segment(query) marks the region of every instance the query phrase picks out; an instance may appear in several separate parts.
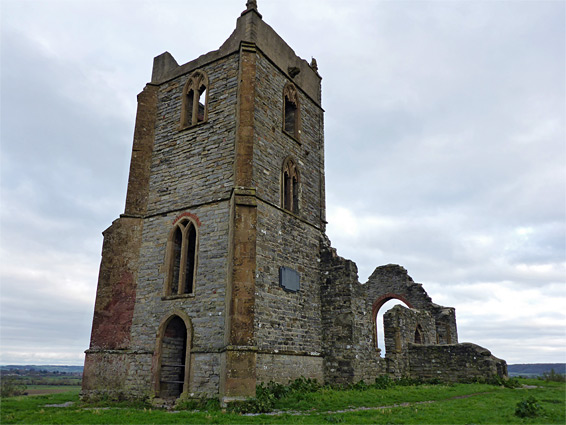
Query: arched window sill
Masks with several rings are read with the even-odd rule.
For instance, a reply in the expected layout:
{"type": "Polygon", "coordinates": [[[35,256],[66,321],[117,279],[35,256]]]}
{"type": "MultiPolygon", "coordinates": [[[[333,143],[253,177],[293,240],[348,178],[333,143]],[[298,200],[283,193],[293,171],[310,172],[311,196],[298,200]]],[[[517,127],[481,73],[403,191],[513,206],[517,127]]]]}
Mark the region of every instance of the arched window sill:
{"type": "Polygon", "coordinates": [[[285,208],[286,207],[281,207],[281,210],[295,217],[296,218],[301,219],[300,215],[300,212],[294,212],[285,208]]]}
{"type": "Polygon", "coordinates": [[[292,139],[297,143],[300,145],[302,145],[301,141],[295,136],[291,133],[287,132],[284,128],[282,132],[292,139]]]}
{"type": "Polygon", "coordinates": [[[195,124],[180,126],[178,129],[179,132],[195,128],[205,124],[208,123],[208,119],[204,121],[198,122],[195,124]]]}
{"type": "Polygon", "coordinates": [[[181,299],[194,298],[195,296],[194,292],[189,294],[180,294],[163,296],[162,295],[161,300],[168,300],[181,299]]]}

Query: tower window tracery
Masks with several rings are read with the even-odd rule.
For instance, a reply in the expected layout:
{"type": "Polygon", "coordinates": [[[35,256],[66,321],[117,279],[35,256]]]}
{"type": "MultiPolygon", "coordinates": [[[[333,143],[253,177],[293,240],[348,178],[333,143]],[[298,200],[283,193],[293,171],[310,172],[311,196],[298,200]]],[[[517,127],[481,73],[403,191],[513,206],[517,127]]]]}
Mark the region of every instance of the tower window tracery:
{"type": "Polygon", "coordinates": [[[197,260],[197,250],[198,240],[197,229],[192,220],[185,218],[176,223],[169,236],[167,257],[166,262],[168,266],[165,290],[165,295],[183,295],[194,294],[195,280],[197,260]]]}
{"type": "Polygon", "coordinates": [[[300,111],[297,91],[295,86],[289,83],[284,87],[283,96],[284,103],[283,120],[283,131],[298,140],[300,135],[299,126],[300,111]]]}
{"type": "Polygon", "coordinates": [[[283,208],[296,214],[299,212],[299,174],[295,163],[292,158],[288,158],[284,161],[282,173],[282,204],[283,208]]]}
{"type": "Polygon", "coordinates": [[[208,110],[207,106],[208,96],[208,77],[203,71],[195,71],[191,76],[185,85],[183,91],[183,97],[181,117],[181,129],[187,128],[198,124],[207,120],[208,116],[208,110]]]}

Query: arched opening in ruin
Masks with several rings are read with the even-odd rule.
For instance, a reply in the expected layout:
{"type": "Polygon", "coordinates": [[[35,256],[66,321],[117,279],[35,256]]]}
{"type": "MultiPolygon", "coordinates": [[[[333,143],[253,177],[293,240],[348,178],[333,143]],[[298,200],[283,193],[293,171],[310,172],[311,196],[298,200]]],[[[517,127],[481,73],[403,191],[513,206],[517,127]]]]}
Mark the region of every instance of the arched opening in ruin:
{"type": "Polygon", "coordinates": [[[372,310],[373,314],[373,322],[374,330],[373,334],[374,340],[374,345],[381,358],[385,357],[386,352],[385,339],[385,333],[383,319],[383,315],[392,308],[397,305],[402,305],[409,308],[413,308],[411,304],[403,295],[388,293],[378,298],[373,304],[372,310]]]}
{"type": "Polygon", "coordinates": [[[188,390],[191,339],[192,333],[190,319],[187,317],[182,318],[178,315],[174,314],[164,321],[160,327],[157,354],[158,359],[157,361],[158,367],[156,373],[156,392],[159,397],[164,398],[171,398],[175,399],[188,390]]]}
{"type": "Polygon", "coordinates": [[[424,344],[424,333],[422,328],[420,324],[417,324],[415,331],[414,339],[414,343],[417,344],[424,344]]]}

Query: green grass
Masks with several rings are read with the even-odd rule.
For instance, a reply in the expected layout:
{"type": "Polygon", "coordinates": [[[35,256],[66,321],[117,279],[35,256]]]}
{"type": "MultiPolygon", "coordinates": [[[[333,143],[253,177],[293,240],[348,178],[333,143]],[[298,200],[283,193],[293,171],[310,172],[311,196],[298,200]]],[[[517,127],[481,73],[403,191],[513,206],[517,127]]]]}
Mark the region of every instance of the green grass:
{"type": "Polygon", "coordinates": [[[325,424],[329,423],[422,424],[560,424],[566,423],[565,412],[566,387],[564,383],[522,379],[521,384],[536,385],[534,389],[513,389],[484,384],[394,386],[386,389],[348,390],[334,390],[325,388],[313,393],[292,394],[277,401],[274,409],[287,411],[276,415],[265,415],[247,416],[234,413],[224,413],[218,409],[199,412],[189,411],[169,412],[164,410],[130,406],[126,403],[95,406],[80,404],[77,390],[49,395],[6,398],[2,399],[0,423],[5,424],[19,423],[36,424],[143,424],[204,423],[262,424],[273,423],[325,424]],[[535,397],[543,410],[540,416],[522,419],[514,415],[517,404],[531,396],[535,397]],[[46,404],[61,404],[68,401],[76,402],[72,407],[45,407],[46,404]],[[409,403],[403,406],[393,407],[402,403],[409,403]]]}

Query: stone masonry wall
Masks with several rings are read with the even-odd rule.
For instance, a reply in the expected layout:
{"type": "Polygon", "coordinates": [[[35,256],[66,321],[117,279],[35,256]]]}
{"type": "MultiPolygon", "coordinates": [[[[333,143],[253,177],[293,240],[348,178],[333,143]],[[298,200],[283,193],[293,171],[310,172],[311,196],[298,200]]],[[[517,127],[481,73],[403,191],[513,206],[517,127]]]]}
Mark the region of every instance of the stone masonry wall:
{"type": "Polygon", "coordinates": [[[353,286],[357,284],[357,268],[355,263],[338,256],[327,239],[321,239],[321,294],[323,337],[324,369],[325,381],[338,384],[349,384],[354,382],[355,372],[355,354],[352,348],[354,341],[355,315],[352,307],[354,290],[353,286]]]}
{"type": "Polygon", "coordinates": [[[90,344],[90,348],[86,353],[82,395],[87,398],[94,396],[102,389],[106,388],[117,394],[125,389],[129,364],[125,353],[129,347],[131,326],[133,315],[136,290],[136,280],[142,229],[142,219],[124,218],[117,219],[104,233],[104,240],[90,344]]]}
{"type": "Polygon", "coordinates": [[[134,307],[139,250],[141,244],[142,220],[133,218],[119,218],[104,233],[104,240],[93,322],[90,349],[128,349],[130,338],[130,329],[134,307]]]}
{"type": "MultiPolygon", "coordinates": [[[[233,184],[233,174],[236,98],[237,92],[238,56],[233,54],[198,68],[207,74],[209,83],[207,96],[208,120],[185,130],[180,130],[183,87],[194,69],[160,85],[157,96],[157,119],[149,185],[149,199],[140,254],[138,289],[132,327],[132,348],[139,351],[154,353],[157,346],[157,329],[162,322],[176,311],[182,311],[188,315],[193,325],[190,362],[189,391],[195,394],[218,394],[221,352],[224,340],[226,279],[228,271],[229,199],[233,184]],[[194,295],[176,296],[163,296],[167,269],[165,259],[168,237],[176,218],[186,213],[198,221],[198,248],[194,295]]],[[[144,387],[155,388],[155,354],[138,359],[143,370],[151,369],[144,377],[131,370],[128,382],[133,392],[144,387]]]]}
{"type": "Polygon", "coordinates": [[[253,182],[258,199],[257,244],[256,248],[257,262],[254,336],[258,350],[257,363],[258,380],[274,380],[285,383],[302,375],[322,380],[322,336],[319,276],[319,241],[321,234],[321,193],[323,160],[321,155],[322,133],[322,109],[298,88],[300,109],[300,133],[299,142],[283,132],[283,87],[291,80],[258,51],[256,58],[256,93],[254,122],[255,138],[253,161],[253,182]],[[284,160],[289,156],[293,158],[298,168],[300,177],[299,210],[297,215],[281,209],[281,174],[284,160]],[[297,293],[287,291],[279,286],[279,270],[282,265],[298,272],[300,276],[300,289],[297,293]]]}
{"type": "Polygon", "coordinates": [[[410,344],[408,349],[411,376],[423,379],[438,379],[448,382],[455,382],[465,380],[484,379],[496,376],[507,377],[507,367],[506,362],[493,356],[489,350],[470,343],[449,345],[424,345],[410,344]]]}
{"type": "Polygon", "coordinates": [[[113,398],[119,398],[126,390],[125,382],[127,378],[129,367],[129,353],[124,351],[116,351],[112,352],[104,351],[88,353],[85,358],[85,362],[83,374],[82,389],[81,395],[85,400],[95,399],[104,394],[113,398]]]}
{"type": "Polygon", "coordinates": [[[357,282],[353,287],[352,313],[354,313],[353,336],[351,347],[353,351],[354,378],[354,382],[363,381],[370,383],[374,381],[377,377],[384,374],[386,364],[383,358],[380,357],[374,339],[375,325],[372,318],[372,311],[367,304],[367,286],[357,282]]]}
{"type": "Polygon", "coordinates": [[[298,141],[283,132],[283,90],[285,85],[292,81],[287,77],[259,52],[257,58],[257,97],[255,105],[255,120],[256,138],[254,150],[254,174],[253,179],[258,197],[276,206],[281,206],[281,174],[284,160],[290,156],[295,160],[300,176],[299,210],[298,217],[321,229],[321,194],[324,186],[323,177],[324,164],[323,151],[323,112],[319,105],[309,98],[297,86],[299,98],[299,128],[301,132],[298,141]]]}
{"type": "Polygon", "coordinates": [[[403,267],[398,265],[391,264],[383,266],[377,267],[370,277],[367,283],[368,291],[368,306],[372,306],[374,319],[377,316],[379,309],[383,303],[391,299],[399,299],[406,303],[409,307],[430,312],[436,323],[436,331],[438,339],[433,343],[458,343],[458,338],[455,313],[455,308],[441,306],[434,303],[423,288],[422,284],[414,282],[403,267]]]}
{"type": "Polygon", "coordinates": [[[384,324],[385,356],[388,367],[388,372],[392,375],[398,377],[409,375],[409,345],[415,342],[415,333],[418,325],[422,333],[422,344],[436,344],[436,339],[435,320],[428,311],[409,309],[398,304],[384,314],[383,320],[384,324]]]}
{"type": "Polygon", "coordinates": [[[321,355],[315,356],[306,356],[288,355],[279,353],[269,354],[263,354],[259,353],[257,357],[257,383],[273,381],[285,384],[298,378],[303,377],[308,377],[312,379],[316,379],[320,383],[324,382],[323,365],[323,359],[321,355]]]}
{"type": "Polygon", "coordinates": [[[198,228],[198,238],[197,269],[195,277],[194,295],[185,295],[164,297],[164,289],[166,274],[165,258],[168,236],[179,213],[170,213],[166,215],[148,218],[144,227],[137,296],[132,326],[132,345],[136,350],[155,351],[157,340],[157,330],[161,322],[178,310],[188,314],[193,326],[191,354],[192,363],[189,385],[189,390],[217,395],[219,379],[202,378],[212,366],[220,364],[220,351],[223,347],[225,316],[225,298],[228,252],[229,202],[225,202],[206,205],[186,211],[196,216],[201,224],[198,228]],[[196,385],[197,380],[201,381],[196,385]]]}
{"type": "Polygon", "coordinates": [[[258,231],[255,315],[255,338],[258,349],[270,352],[278,351],[311,352],[319,354],[322,350],[322,338],[319,277],[318,266],[319,262],[318,249],[319,232],[303,222],[295,219],[292,215],[260,202],[258,206],[258,231]],[[300,290],[296,292],[289,292],[279,286],[279,270],[281,266],[290,267],[300,274],[300,290]]]}
{"type": "Polygon", "coordinates": [[[183,89],[193,70],[172,80],[162,84],[159,88],[157,110],[157,122],[149,188],[148,215],[162,213],[186,208],[214,200],[228,198],[233,185],[233,167],[236,119],[235,121],[238,67],[238,55],[234,54],[198,69],[208,74],[208,121],[180,131],[180,125],[183,89]]]}

